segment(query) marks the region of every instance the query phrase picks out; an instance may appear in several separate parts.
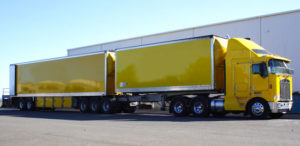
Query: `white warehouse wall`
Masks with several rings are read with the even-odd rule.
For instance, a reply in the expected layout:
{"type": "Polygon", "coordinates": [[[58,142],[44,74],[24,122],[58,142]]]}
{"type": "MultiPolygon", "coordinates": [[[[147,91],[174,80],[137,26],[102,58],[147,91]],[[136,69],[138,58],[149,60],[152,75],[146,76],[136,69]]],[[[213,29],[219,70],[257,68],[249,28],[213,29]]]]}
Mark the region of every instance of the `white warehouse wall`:
{"type": "Polygon", "coordinates": [[[297,11],[299,12],[289,14],[263,18],[261,21],[261,45],[265,48],[267,49],[274,54],[277,54],[281,56],[286,57],[292,60],[290,64],[291,68],[295,69],[295,74],[293,79],[294,91],[300,92],[300,88],[300,35],[300,11],[297,11]]]}
{"type": "Polygon", "coordinates": [[[135,46],[143,45],[185,38],[208,35],[212,34],[225,37],[227,34],[232,37],[240,37],[244,38],[248,37],[252,40],[261,45],[268,50],[273,53],[288,58],[292,60],[291,67],[295,69],[295,73],[293,81],[294,91],[300,91],[300,70],[300,64],[296,64],[300,61],[300,57],[298,57],[298,53],[300,53],[300,36],[299,38],[300,32],[300,10],[295,10],[293,11],[285,12],[274,14],[262,16],[227,22],[196,27],[190,28],[174,31],[162,33],[122,40],[99,44],[71,49],[68,50],[68,55],[70,56],[102,51],[135,46]]]}

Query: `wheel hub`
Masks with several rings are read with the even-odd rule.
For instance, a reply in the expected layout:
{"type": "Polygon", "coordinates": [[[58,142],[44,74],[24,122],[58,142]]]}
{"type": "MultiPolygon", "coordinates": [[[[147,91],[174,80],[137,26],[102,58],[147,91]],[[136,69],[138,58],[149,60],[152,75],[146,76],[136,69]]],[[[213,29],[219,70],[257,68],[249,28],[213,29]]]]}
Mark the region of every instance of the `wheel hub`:
{"type": "Polygon", "coordinates": [[[82,110],[85,110],[86,108],[86,104],[83,103],[80,105],[82,110]]]}
{"type": "Polygon", "coordinates": [[[108,111],[110,107],[109,103],[105,102],[104,104],[103,102],[103,109],[104,111],[108,111]]]}
{"type": "Polygon", "coordinates": [[[196,105],[195,103],[193,107],[194,113],[199,114],[201,114],[203,112],[204,108],[203,104],[199,103],[196,103],[196,105]]]}
{"type": "Polygon", "coordinates": [[[32,107],[32,103],[31,102],[27,102],[27,109],[31,109],[32,107]]]}
{"type": "Polygon", "coordinates": [[[252,107],[252,113],[256,116],[261,116],[264,112],[264,107],[262,103],[257,102],[253,104],[252,107]]]}
{"type": "Polygon", "coordinates": [[[24,107],[24,103],[22,102],[19,103],[19,108],[23,109],[24,107]]]}
{"type": "Polygon", "coordinates": [[[96,111],[97,109],[97,104],[95,102],[94,105],[93,103],[91,107],[93,111],[96,111]]]}
{"type": "Polygon", "coordinates": [[[181,103],[176,103],[174,107],[174,111],[177,113],[182,113],[183,111],[183,104],[181,103]]]}

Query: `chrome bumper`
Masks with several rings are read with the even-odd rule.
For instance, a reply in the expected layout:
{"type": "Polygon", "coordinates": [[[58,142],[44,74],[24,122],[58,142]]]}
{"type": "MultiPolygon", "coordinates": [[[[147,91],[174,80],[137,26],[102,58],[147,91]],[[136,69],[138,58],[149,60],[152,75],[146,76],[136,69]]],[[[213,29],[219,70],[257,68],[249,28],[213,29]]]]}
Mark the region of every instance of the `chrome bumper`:
{"type": "Polygon", "coordinates": [[[271,113],[285,113],[291,110],[292,108],[293,102],[268,102],[270,109],[271,113]]]}

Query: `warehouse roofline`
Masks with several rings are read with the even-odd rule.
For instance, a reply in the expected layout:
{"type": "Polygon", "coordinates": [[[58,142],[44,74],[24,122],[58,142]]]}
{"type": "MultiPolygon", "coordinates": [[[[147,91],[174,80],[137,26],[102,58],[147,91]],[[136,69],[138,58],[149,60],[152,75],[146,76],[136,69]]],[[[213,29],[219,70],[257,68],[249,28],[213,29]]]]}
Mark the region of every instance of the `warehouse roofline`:
{"type": "Polygon", "coordinates": [[[78,50],[89,47],[101,46],[102,45],[111,44],[119,42],[127,41],[137,39],[142,39],[146,37],[149,37],[161,35],[178,32],[192,30],[202,28],[210,27],[227,24],[239,22],[251,20],[264,18],[276,16],[289,14],[293,13],[300,12],[300,9],[296,9],[296,10],[287,11],[275,13],[263,15],[246,18],[234,20],[217,23],[210,24],[193,27],[181,29],[169,31],[164,32],[160,33],[151,34],[142,36],[125,39],[118,40],[114,41],[107,42],[96,44],[79,47],[68,49],[68,51],[74,50],[78,50]]]}

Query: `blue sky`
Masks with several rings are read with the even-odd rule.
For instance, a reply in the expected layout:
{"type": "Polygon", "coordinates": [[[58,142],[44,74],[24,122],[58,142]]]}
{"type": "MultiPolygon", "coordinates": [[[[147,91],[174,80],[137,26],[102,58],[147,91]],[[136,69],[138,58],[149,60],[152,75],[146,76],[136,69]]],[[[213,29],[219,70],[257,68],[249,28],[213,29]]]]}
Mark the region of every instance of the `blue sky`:
{"type": "Polygon", "coordinates": [[[249,1],[229,0],[225,1],[219,0],[210,1],[192,0],[91,0],[0,0],[0,68],[0,89],[9,87],[9,64],[14,63],[36,60],[63,56],[67,55],[67,49],[106,42],[173,30],[186,28],[227,21],[273,13],[298,9],[300,5],[300,0],[253,0],[249,1]]]}

